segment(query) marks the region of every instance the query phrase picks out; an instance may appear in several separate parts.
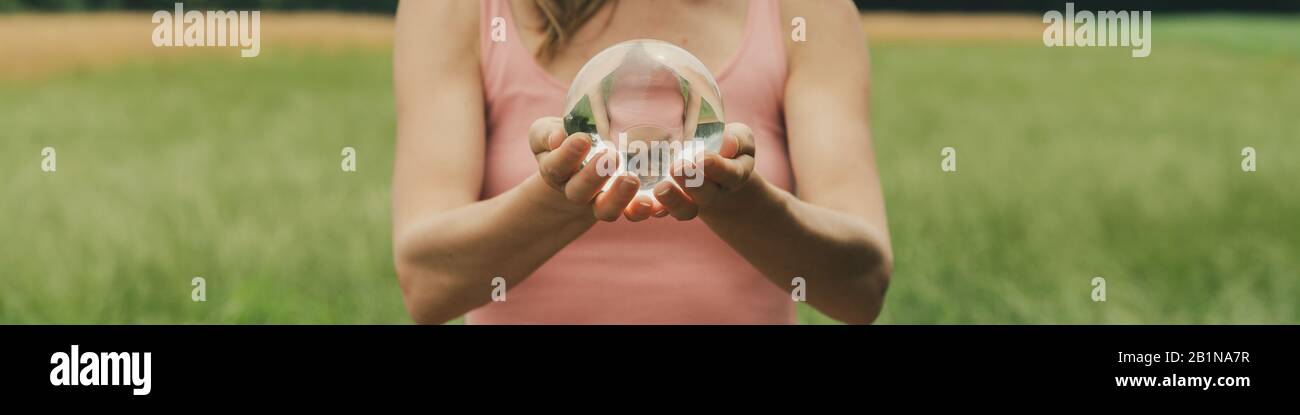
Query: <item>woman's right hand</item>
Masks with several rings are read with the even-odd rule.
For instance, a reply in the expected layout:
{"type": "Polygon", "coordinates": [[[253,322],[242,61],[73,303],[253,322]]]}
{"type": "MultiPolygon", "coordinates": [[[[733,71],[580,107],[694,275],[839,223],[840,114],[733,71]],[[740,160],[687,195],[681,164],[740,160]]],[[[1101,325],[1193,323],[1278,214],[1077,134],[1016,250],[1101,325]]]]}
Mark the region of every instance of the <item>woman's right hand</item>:
{"type": "Polygon", "coordinates": [[[596,219],[609,222],[616,221],[620,214],[632,221],[644,220],[656,211],[653,200],[647,197],[637,198],[640,182],[634,175],[601,175],[602,172],[617,171],[618,156],[612,151],[605,149],[594,155],[584,168],[583,163],[592,146],[590,136],[584,132],[566,136],[561,118],[555,117],[543,117],[535,121],[530,128],[529,135],[530,146],[538,162],[540,177],[551,187],[560,193],[571,203],[586,207],[596,219]],[[608,191],[601,191],[609,180],[614,180],[608,191]],[[598,168],[604,162],[606,168],[598,168]]]}

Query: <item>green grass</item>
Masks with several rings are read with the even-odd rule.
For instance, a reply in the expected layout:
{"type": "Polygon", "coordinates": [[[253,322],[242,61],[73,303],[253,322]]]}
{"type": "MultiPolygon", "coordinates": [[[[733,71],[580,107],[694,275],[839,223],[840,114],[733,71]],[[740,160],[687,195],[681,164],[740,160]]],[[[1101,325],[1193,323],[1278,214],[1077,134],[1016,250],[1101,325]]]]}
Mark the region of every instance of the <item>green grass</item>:
{"type": "MultiPolygon", "coordinates": [[[[1300,323],[1300,195],[1295,191],[1300,172],[1300,19],[1213,16],[1158,19],[1152,57],[1133,60],[1125,49],[1051,49],[1025,42],[873,44],[873,128],[898,263],[881,323],[1300,323]],[[1248,144],[1259,151],[1259,172],[1241,173],[1239,151],[1248,144]],[[940,148],[958,148],[958,173],[940,172],[940,148]],[[1106,277],[1108,302],[1092,303],[1089,298],[1092,276],[1106,277]]],[[[41,82],[0,81],[0,323],[409,323],[392,271],[388,206],[394,127],[387,52],[283,53],[268,49],[257,59],[198,58],[182,63],[138,63],[113,69],[66,74],[41,82]],[[40,150],[47,145],[58,149],[58,173],[40,173],[40,150]],[[347,145],[358,149],[358,172],[340,172],[340,150],[347,145]],[[190,278],[207,278],[208,302],[190,302],[190,278]]],[[[802,323],[830,322],[805,306],[802,323]]]]}
{"type": "Polygon", "coordinates": [[[6,134],[3,153],[5,209],[0,228],[7,229],[0,261],[6,287],[0,294],[0,320],[7,322],[111,322],[368,323],[408,321],[393,274],[388,224],[388,180],[391,174],[393,123],[389,59],[383,52],[287,56],[264,52],[264,56],[249,60],[206,58],[178,65],[139,65],[102,73],[88,73],[37,85],[7,86],[0,94],[6,134]],[[49,145],[58,150],[58,172],[46,175],[38,170],[40,148],[49,145]],[[190,302],[190,280],[197,275],[207,279],[208,302],[190,302]],[[345,174],[339,167],[342,147],[356,147],[358,172],[345,174]]]}

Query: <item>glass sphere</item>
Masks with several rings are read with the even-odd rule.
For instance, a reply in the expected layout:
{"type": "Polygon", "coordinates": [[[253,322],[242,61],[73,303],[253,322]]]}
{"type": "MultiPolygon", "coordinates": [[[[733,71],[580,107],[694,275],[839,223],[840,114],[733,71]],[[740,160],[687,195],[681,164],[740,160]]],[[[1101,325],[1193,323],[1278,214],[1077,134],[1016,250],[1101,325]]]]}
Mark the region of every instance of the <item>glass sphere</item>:
{"type": "Polygon", "coordinates": [[[701,61],[684,49],[664,41],[641,39],[619,43],[598,53],[581,68],[570,87],[565,100],[564,126],[567,134],[589,133],[593,144],[587,162],[601,149],[613,149],[621,157],[616,174],[625,173],[638,176],[641,184],[640,192],[648,192],[662,180],[670,180],[671,168],[676,160],[687,159],[704,150],[719,152],[725,125],[721,93],[712,75],[701,61]]]}

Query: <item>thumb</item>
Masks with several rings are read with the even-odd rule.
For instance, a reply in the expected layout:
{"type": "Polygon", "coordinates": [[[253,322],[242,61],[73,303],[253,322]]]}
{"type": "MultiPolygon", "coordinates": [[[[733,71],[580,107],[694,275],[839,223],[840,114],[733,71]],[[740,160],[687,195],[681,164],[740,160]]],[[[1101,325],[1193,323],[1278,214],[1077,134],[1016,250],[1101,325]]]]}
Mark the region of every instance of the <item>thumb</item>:
{"type": "Polygon", "coordinates": [[[734,158],[738,152],[739,144],[737,138],[733,135],[727,132],[723,137],[719,154],[720,155],[726,158],[734,158]]]}

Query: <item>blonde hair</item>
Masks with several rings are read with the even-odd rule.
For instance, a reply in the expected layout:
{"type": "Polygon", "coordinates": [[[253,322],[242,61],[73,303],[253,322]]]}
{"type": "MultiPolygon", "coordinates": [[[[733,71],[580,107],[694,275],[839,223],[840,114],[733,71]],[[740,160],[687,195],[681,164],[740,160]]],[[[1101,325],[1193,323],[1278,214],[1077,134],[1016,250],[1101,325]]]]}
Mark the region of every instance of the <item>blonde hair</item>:
{"type": "Polygon", "coordinates": [[[544,19],[543,39],[537,52],[537,57],[544,61],[549,61],[564,47],[571,41],[571,36],[607,4],[612,4],[616,6],[618,0],[534,0],[536,10],[544,19]]]}

